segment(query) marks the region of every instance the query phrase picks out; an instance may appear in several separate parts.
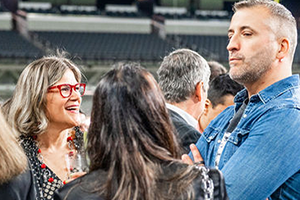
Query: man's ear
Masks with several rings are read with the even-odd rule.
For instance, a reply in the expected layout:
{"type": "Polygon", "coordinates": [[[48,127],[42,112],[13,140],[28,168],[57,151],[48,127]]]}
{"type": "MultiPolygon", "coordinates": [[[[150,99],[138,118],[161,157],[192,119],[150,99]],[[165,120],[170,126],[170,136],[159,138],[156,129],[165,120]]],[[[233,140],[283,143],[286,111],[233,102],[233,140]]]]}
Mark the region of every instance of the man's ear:
{"type": "Polygon", "coordinates": [[[198,102],[199,101],[200,102],[201,101],[203,97],[202,96],[203,85],[204,85],[203,81],[200,81],[202,82],[197,83],[195,90],[195,96],[198,102]]]}
{"type": "Polygon", "coordinates": [[[289,41],[287,38],[282,38],[281,40],[280,38],[279,45],[280,45],[278,50],[276,58],[278,58],[279,61],[283,61],[281,60],[288,56],[290,46],[289,41]]]}
{"type": "Polygon", "coordinates": [[[212,102],[208,99],[206,99],[204,108],[203,115],[207,115],[211,106],[212,106],[211,103],[212,102]]]}

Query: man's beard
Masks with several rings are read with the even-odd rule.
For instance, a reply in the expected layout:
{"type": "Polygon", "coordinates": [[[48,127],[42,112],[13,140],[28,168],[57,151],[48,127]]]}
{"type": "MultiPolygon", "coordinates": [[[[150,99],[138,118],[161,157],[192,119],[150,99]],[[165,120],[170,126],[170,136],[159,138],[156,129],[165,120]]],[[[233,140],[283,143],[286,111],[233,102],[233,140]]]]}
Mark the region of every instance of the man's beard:
{"type": "Polygon", "coordinates": [[[273,55],[273,51],[269,48],[264,48],[251,57],[250,58],[246,58],[242,55],[238,55],[238,57],[241,57],[242,64],[237,66],[231,65],[230,68],[229,74],[232,79],[239,83],[244,85],[253,83],[260,79],[264,73],[265,74],[271,67],[271,63],[272,64],[274,60],[273,55]]]}

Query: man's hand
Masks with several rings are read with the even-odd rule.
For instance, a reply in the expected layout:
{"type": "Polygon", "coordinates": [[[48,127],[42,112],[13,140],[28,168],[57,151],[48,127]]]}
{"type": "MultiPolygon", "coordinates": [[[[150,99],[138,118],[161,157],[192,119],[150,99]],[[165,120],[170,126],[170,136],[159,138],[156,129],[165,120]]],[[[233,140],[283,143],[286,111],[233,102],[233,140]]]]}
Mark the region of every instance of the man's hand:
{"type": "Polygon", "coordinates": [[[200,165],[204,164],[203,158],[202,157],[198,149],[195,144],[191,144],[190,147],[192,154],[194,158],[194,163],[192,160],[187,154],[183,154],[181,158],[182,158],[182,161],[186,164],[192,165],[197,164],[195,165],[200,165]]]}

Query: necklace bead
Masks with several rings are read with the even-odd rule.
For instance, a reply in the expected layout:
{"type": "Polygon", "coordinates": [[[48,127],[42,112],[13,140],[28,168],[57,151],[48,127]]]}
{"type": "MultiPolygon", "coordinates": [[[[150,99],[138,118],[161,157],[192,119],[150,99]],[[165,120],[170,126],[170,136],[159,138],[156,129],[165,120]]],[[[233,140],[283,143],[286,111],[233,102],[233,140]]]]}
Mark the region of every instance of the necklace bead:
{"type": "Polygon", "coordinates": [[[70,151],[69,154],[70,157],[74,155],[74,152],[72,151],[70,151]]]}
{"type": "Polygon", "coordinates": [[[52,183],[54,180],[51,176],[48,180],[48,182],[52,183]]]}
{"type": "Polygon", "coordinates": [[[73,139],[70,135],[67,139],[68,142],[73,140],[73,139]]]}

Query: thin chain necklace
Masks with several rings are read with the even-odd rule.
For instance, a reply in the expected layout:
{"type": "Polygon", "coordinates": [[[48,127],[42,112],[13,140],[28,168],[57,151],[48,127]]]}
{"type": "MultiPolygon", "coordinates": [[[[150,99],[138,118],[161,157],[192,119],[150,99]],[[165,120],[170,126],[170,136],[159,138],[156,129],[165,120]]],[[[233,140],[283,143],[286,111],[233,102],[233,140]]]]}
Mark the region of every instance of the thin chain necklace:
{"type": "MultiPolygon", "coordinates": [[[[48,177],[46,171],[47,165],[45,164],[45,160],[42,154],[42,152],[40,148],[39,142],[37,140],[37,136],[33,136],[33,138],[37,147],[37,155],[38,159],[42,164],[40,166],[43,176],[44,180],[50,182],[51,184],[54,180],[54,179],[51,175],[49,176],[48,177]]],[[[73,140],[74,134],[71,133],[70,135],[70,132],[67,138],[67,143],[69,150],[69,155],[73,155],[75,150],[73,140]]],[[[66,172],[66,176],[68,179],[68,172],[66,172]]],[[[63,183],[64,185],[66,182],[66,180],[64,180],[63,183]]],[[[67,169],[66,167],[65,169],[67,169]]]]}

